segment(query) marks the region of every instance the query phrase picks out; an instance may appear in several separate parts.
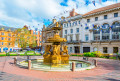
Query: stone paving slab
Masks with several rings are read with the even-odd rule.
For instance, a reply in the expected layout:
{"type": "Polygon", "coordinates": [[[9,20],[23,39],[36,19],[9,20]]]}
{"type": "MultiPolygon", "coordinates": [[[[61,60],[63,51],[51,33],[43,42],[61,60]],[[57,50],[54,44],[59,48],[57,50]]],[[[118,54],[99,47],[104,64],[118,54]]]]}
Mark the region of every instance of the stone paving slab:
{"type": "MultiPolygon", "coordinates": [[[[75,72],[48,72],[38,71],[32,70],[30,71],[26,69],[20,68],[12,64],[9,63],[13,63],[13,58],[15,57],[0,57],[0,71],[2,71],[2,70],[6,73],[2,73],[0,72],[0,81],[120,81],[120,61],[116,60],[112,60],[99,58],[94,58],[95,59],[98,61],[98,67],[95,68],[90,70],[75,72]],[[5,65],[4,69],[2,69],[4,64],[5,64],[5,65]],[[6,64],[5,62],[6,60],[6,64]]],[[[83,58],[74,57],[70,57],[70,59],[75,59],[79,60],[83,58]]],[[[34,56],[31,58],[42,58],[41,56],[35,57],[34,56]]],[[[26,58],[28,57],[23,57],[26,58]]],[[[89,58],[92,59],[93,59],[93,58],[89,58]]]]}

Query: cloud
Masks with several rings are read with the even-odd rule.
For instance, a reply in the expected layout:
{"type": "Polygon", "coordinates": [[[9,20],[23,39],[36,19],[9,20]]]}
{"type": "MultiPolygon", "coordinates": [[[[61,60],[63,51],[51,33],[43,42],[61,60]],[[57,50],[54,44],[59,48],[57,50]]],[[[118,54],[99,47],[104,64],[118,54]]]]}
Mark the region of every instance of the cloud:
{"type": "MultiPolygon", "coordinates": [[[[70,14],[68,13],[64,14],[64,11],[69,10],[69,11],[73,9],[74,8],[76,8],[76,4],[78,5],[78,9],[76,9],[76,13],[77,12],[81,14],[83,14],[94,9],[109,5],[115,3],[115,1],[108,0],[107,2],[104,2],[101,4],[98,3],[100,1],[98,0],[98,2],[96,0],[96,7],[91,3],[87,5],[85,5],[85,0],[0,0],[0,25],[4,25],[12,27],[24,27],[22,26],[27,25],[33,27],[33,26],[37,27],[41,29],[43,24],[43,21],[46,20],[46,23],[49,18],[51,21],[54,16],[57,16],[57,20],[58,19],[62,16],[67,16],[70,14]],[[63,3],[67,5],[65,6],[60,4],[63,3]],[[37,25],[40,24],[39,26],[37,25]]],[[[89,0],[90,2],[93,0],[89,0]]],[[[120,0],[117,1],[120,2],[120,0]]]]}

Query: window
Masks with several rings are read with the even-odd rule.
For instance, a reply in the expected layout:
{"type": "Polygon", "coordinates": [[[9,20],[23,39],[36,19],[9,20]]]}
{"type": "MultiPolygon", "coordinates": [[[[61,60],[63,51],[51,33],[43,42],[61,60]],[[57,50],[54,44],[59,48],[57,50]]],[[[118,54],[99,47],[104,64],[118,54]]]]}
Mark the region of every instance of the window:
{"type": "Polygon", "coordinates": [[[75,25],[77,25],[77,21],[76,20],[75,25]]]}
{"type": "Polygon", "coordinates": [[[104,19],[107,19],[107,15],[104,15],[104,19]]]}
{"type": "Polygon", "coordinates": [[[4,35],[3,31],[1,34],[2,35],[4,35]]]}
{"type": "Polygon", "coordinates": [[[40,34],[41,36],[41,33],[40,34]]]}
{"type": "Polygon", "coordinates": [[[41,43],[41,41],[38,42],[41,43]]]}
{"type": "Polygon", "coordinates": [[[67,30],[65,30],[65,34],[67,34],[67,30]]]}
{"type": "Polygon", "coordinates": [[[80,24],[80,21],[77,22],[80,24]]]}
{"type": "Polygon", "coordinates": [[[2,44],[3,45],[4,45],[3,41],[2,44]]]}
{"type": "Polygon", "coordinates": [[[65,37],[67,41],[67,35],[64,35],[64,39],[65,37]]]}
{"type": "Polygon", "coordinates": [[[88,41],[89,39],[88,35],[85,35],[85,41],[88,41]]]}
{"type": "Polygon", "coordinates": [[[11,44],[12,43],[9,43],[9,47],[11,44]]]}
{"type": "Polygon", "coordinates": [[[70,22],[70,26],[71,28],[71,24],[70,22]]]}
{"type": "Polygon", "coordinates": [[[87,23],[91,22],[90,21],[90,19],[87,19],[87,23]]]}
{"type": "Polygon", "coordinates": [[[107,53],[108,51],[107,47],[103,47],[103,53],[107,53]]]}
{"type": "Polygon", "coordinates": [[[118,17],[118,13],[114,13],[114,17],[118,17]]]}
{"type": "Polygon", "coordinates": [[[38,32],[36,30],[36,35],[38,35],[38,32]]]}
{"type": "Polygon", "coordinates": [[[9,38],[8,40],[10,41],[12,39],[9,38]]]}
{"type": "Polygon", "coordinates": [[[70,52],[72,52],[72,47],[70,47],[70,52]]]}
{"type": "Polygon", "coordinates": [[[73,40],[73,36],[71,35],[70,37],[70,41],[72,41],[73,40]]]}
{"type": "Polygon", "coordinates": [[[33,31],[33,34],[35,34],[35,31],[33,31]]]}
{"type": "Polygon", "coordinates": [[[118,53],[118,47],[113,47],[113,53],[118,53]]]}
{"type": "Polygon", "coordinates": [[[4,40],[4,37],[2,37],[2,40],[4,40]]]}
{"type": "Polygon", "coordinates": [[[73,22],[73,27],[76,23],[77,22],[73,22]]]}
{"type": "Polygon", "coordinates": [[[64,24],[64,27],[66,27],[66,24],[64,24]]]}
{"type": "Polygon", "coordinates": [[[98,21],[98,17],[95,17],[95,21],[98,21]]]}
{"type": "Polygon", "coordinates": [[[76,28],[76,33],[79,33],[79,28],[76,28]]]}
{"type": "Polygon", "coordinates": [[[98,51],[97,47],[94,47],[93,49],[94,53],[96,51],[98,51]]]}
{"type": "Polygon", "coordinates": [[[73,29],[71,29],[71,33],[73,33],[73,29]]]}
{"type": "Polygon", "coordinates": [[[67,26],[68,28],[68,24],[67,22],[67,26]]]}
{"type": "Polygon", "coordinates": [[[10,32],[8,35],[9,36],[11,36],[10,32]]]}

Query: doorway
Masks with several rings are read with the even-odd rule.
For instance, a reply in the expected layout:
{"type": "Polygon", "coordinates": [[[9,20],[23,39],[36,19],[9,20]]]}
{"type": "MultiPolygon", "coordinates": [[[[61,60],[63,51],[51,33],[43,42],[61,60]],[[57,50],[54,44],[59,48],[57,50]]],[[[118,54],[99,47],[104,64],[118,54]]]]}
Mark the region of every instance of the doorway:
{"type": "Polygon", "coordinates": [[[88,52],[90,52],[90,47],[83,47],[83,53],[88,52]]]}
{"type": "Polygon", "coordinates": [[[80,53],[80,47],[78,46],[76,46],[74,47],[75,51],[74,49],[75,53],[80,53]]]}

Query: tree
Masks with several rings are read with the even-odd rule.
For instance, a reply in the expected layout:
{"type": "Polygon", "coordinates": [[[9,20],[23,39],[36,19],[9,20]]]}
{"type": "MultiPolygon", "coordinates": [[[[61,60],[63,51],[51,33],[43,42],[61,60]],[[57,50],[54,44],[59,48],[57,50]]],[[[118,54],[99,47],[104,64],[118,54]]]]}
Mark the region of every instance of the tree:
{"type": "Polygon", "coordinates": [[[35,47],[37,45],[36,40],[36,36],[32,34],[31,33],[26,27],[22,27],[24,28],[18,28],[15,32],[16,41],[21,48],[23,49],[27,47],[35,47]]]}

